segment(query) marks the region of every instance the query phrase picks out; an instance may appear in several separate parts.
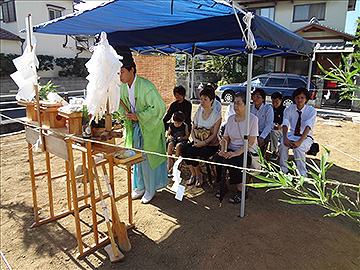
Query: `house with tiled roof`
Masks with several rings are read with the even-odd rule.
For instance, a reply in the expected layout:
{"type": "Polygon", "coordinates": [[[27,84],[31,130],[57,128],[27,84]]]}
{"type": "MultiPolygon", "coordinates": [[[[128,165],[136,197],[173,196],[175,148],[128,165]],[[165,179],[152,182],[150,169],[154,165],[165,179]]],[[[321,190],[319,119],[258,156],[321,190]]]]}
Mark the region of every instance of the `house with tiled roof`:
{"type": "MultiPolygon", "coordinates": [[[[340,1],[330,0],[240,0],[236,2],[244,9],[266,17],[278,23],[302,37],[320,45],[315,56],[315,60],[312,64],[312,75],[320,73],[317,62],[327,69],[330,65],[329,59],[337,65],[341,62],[341,54],[348,54],[353,51],[353,47],[350,41],[354,40],[355,36],[345,33],[345,27],[347,12],[355,10],[356,0],[342,0],[340,1]]],[[[278,72],[294,73],[307,76],[309,68],[309,59],[306,57],[302,57],[294,55],[282,56],[267,59],[263,59],[264,65],[269,71],[278,72]]],[[[327,82],[318,82],[317,85],[321,88],[327,88],[327,82]]]]}
{"type": "Polygon", "coordinates": [[[0,42],[1,52],[4,52],[16,54],[21,54],[23,49],[23,45],[25,40],[23,39],[19,36],[13,33],[2,28],[0,28],[0,42]]]}
{"type": "MultiPolygon", "coordinates": [[[[25,33],[20,32],[20,30],[25,29],[25,19],[30,13],[33,25],[34,25],[57,18],[72,13],[74,10],[74,4],[81,2],[80,0],[47,0],[35,1],[13,0],[0,0],[0,24],[4,37],[1,36],[1,49],[1,53],[14,53],[21,54],[21,39],[25,39],[25,33]],[[7,39],[11,36],[13,38],[17,37],[17,41],[7,39]]],[[[63,36],[59,35],[47,35],[34,33],[37,41],[36,50],[36,55],[48,55],[53,56],[56,58],[62,57],[73,58],[82,52],[79,42],[76,37],[63,36]]],[[[50,77],[54,77],[58,76],[58,70],[46,71],[42,76],[50,77]]],[[[90,57],[90,53],[85,53],[78,57],[90,57]]]]}

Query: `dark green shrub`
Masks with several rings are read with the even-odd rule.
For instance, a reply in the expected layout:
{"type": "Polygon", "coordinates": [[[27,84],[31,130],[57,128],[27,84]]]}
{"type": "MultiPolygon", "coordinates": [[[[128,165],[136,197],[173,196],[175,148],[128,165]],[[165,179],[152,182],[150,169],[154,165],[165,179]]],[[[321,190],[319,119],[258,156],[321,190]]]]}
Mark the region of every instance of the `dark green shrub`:
{"type": "Polygon", "coordinates": [[[12,61],[15,58],[19,56],[20,55],[12,54],[8,54],[0,53],[0,75],[1,77],[5,77],[8,76],[16,71],[16,69],[12,61]]]}
{"type": "Polygon", "coordinates": [[[86,77],[88,74],[85,64],[89,59],[87,58],[56,58],[55,61],[56,65],[62,68],[61,72],[60,70],[59,72],[59,76],[62,77],[86,77]]]}
{"type": "Polygon", "coordinates": [[[39,62],[39,66],[38,70],[43,71],[53,70],[54,68],[54,56],[48,55],[37,55],[38,60],[39,62]]]}

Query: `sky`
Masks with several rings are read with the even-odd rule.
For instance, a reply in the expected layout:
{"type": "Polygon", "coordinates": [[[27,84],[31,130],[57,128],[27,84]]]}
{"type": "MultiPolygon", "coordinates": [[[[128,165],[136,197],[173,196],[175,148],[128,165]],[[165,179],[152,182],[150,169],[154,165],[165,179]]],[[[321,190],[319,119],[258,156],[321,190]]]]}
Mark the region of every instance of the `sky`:
{"type": "MultiPolygon", "coordinates": [[[[345,32],[349,34],[355,35],[356,29],[356,24],[355,24],[358,17],[360,17],[360,1],[356,1],[356,7],[354,11],[348,11],[347,14],[345,29],[345,32]]],[[[91,7],[96,6],[103,2],[107,2],[105,1],[97,1],[89,0],[85,2],[87,3],[82,3],[77,5],[76,8],[78,8],[80,10],[86,9],[91,7]]]]}
{"type": "Polygon", "coordinates": [[[360,1],[356,1],[356,4],[355,11],[349,11],[347,12],[347,16],[345,28],[345,32],[349,34],[355,35],[356,29],[356,24],[355,26],[356,21],[360,15],[360,1]]]}

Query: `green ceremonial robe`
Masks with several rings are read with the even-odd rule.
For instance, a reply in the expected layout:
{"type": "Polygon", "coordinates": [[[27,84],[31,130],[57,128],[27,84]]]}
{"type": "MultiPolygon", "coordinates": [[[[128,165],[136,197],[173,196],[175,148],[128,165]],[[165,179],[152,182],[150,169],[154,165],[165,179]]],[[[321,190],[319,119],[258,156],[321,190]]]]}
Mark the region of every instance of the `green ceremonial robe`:
{"type": "MultiPolygon", "coordinates": [[[[140,127],[144,142],[144,150],[164,154],[166,154],[165,130],[163,120],[164,115],[166,111],[166,105],[153,83],[148,80],[137,75],[135,83],[135,94],[134,92],[136,107],[136,113],[140,127]]],[[[130,120],[125,117],[126,110],[120,105],[119,108],[119,112],[120,118],[126,122],[124,123],[126,134],[125,143],[125,147],[133,147],[132,138],[133,140],[134,121],[130,120]]],[[[148,154],[148,158],[151,168],[154,169],[166,160],[166,157],[160,157],[162,156],[148,154]]],[[[129,109],[131,108],[129,100],[127,85],[125,83],[120,86],[120,98],[129,109]]]]}

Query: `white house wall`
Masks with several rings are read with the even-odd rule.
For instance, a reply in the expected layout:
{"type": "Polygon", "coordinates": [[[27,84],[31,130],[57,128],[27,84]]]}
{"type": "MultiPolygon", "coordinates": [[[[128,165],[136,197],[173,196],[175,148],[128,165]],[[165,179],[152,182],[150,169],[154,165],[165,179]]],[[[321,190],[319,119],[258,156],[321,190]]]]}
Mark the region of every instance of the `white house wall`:
{"type": "MultiPolygon", "coordinates": [[[[1,27],[25,39],[25,33],[19,33],[20,30],[25,28],[25,19],[29,13],[32,15],[32,19],[33,25],[35,25],[49,20],[49,14],[47,4],[49,4],[65,8],[63,11],[63,15],[65,15],[73,12],[73,1],[49,1],[43,0],[41,1],[15,1],[16,17],[16,22],[5,23],[1,22],[1,27]]],[[[73,39],[69,38],[66,48],[62,48],[65,41],[65,36],[39,34],[35,33],[37,43],[36,54],[52,55],[55,57],[74,57],[77,52],[75,42],[73,39]]]]}
{"type": "Polygon", "coordinates": [[[21,43],[20,41],[10,40],[2,40],[1,38],[0,43],[1,53],[10,54],[16,54],[21,55],[22,51],[21,50],[21,43]]]}
{"type": "Polygon", "coordinates": [[[319,1],[315,0],[307,1],[299,1],[295,0],[293,1],[279,1],[276,5],[272,2],[267,3],[255,4],[249,6],[249,8],[264,7],[270,7],[275,6],[275,21],[280,24],[292,31],[294,31],[308,25],[308,22],[293,22],[293,15],[294,5],[313,4],[326,2],[325,20],[319,20],[320,23],[331,27],[344,32],[345,27],[346,17],[348,4],[348,0],[325,0],[319,1]]]}

